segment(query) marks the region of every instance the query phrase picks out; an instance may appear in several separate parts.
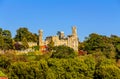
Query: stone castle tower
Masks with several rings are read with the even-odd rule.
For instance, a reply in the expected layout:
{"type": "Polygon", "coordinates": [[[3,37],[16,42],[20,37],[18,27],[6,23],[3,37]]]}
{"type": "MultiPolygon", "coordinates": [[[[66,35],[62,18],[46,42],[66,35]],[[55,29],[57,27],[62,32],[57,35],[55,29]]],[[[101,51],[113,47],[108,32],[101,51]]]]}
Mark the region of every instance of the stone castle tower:
{"type": "Polygon", "coordinates": [[[71,47],[75,50],[78,50],[78,41],[77,30],[75,26],[73,26],[72,29],[72,37],[71,42],[72,40],[71,45],[74,47],[71,47]]]}
{"type": "Polygon", "coordinates": [[[76,27],[74,25],[72,28],[72,34],[73,36],[77,36],[77,34],[76,27]]]}
{"type": "Polygon", "coordinates": [[[61,45],[65,45],[72,48],[76,51],[78,51],[78,39],[76,26],[73,26],[72,29],[72,34],[67,36],[68,37],[65,37],[64,32],[58,31],[57,35],[56,36],[52,36],[46,37],[45,41],[44,42],[42,38],[43,36],[43,31],[41,30],[39,30],[39,42],[40,50],[44,50],[43,49],[45,50],[45,48],[41,48],[48,45],[46,44],[50,44],[49,43],[52,39],[54,41],[54,45],[57,46],[61,45]]]}
{"type": "Polygon", "coordinates": [[[39,46],[42,46],[43,44],[43,31],[41,30],[39,30],[39,46]]]}

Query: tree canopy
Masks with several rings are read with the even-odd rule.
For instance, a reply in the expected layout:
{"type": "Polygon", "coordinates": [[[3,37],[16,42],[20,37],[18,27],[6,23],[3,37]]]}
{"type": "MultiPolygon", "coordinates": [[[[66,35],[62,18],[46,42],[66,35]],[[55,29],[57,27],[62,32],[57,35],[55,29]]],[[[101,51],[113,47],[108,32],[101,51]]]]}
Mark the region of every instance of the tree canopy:
{"type": "MultiPolygon", "coordinates": [[[[94,33],[90,34],[83,42],[79,42],[79,50],[84,52],[84,51],[88,53],[84,55],[77,55],[78,52],[76,52],[71,48],[64,45],[60,46],[54,46],[54,42],[52,40],[48,45],[48,47],[49,51],[48,51],[43,54],[42,55],[40,51],[38,51],[39,47],[32,47],[37,50],[28,53],[20,54],[16,53],[16,50],[25,49],[29,48],[28,43],[29,42],[36,42],[38,41],[38,37],[37,34],[34,34],[30,32],[27,28],[19,28],[17,31],[17,33],[14,39],[13,39],[10,31],[8,30],[3,30],[1,27],[0,30],[0,50],[1,48],[4,52],[4,54],[2,53],[0,53],[0,70],[1,71],[4,73],[11,79],[58,79],[105,79],[119,79],[120,77],[120,37],[115,35],[107,36],[101,35],[94,33]],[[17,41],[19,41],[23,44],[21,46],[17,41]],[[7,49],[16,49],[11,51],[7,49]],[[15,48],[14,47],[15,44],[15,48]]],[[[0,73],[1,76],[1,72],[0,73]]]]}
{"type": "Polygon", "coordinates": [[[28,28],[22,27],[24,28],[19,28],[17,31],[17,33],[14,39],[16,40],[14,41],[22,41],[24,37],[25,38],[27,38],[25,39],[29,42],[38,42],[38,38],[37,34],[34,34],[29,31],[28,28]]]}
{"type": "Polygon", "coordinates": [[[75,51],[73,51],[75,50],[67,46],[62,45],[60,46],[55,46],[53,49],[52,56],[50,57],[55,58],[74,58],[76,55],[75,51]]]}
{"type": "Polygon", "coordinates": [[[0,29],[0,49],[4,49],[5,50],[14,48],[13,47],[12,40],[12,36],[10,31],[8,30],[3,30],[1,27],[0,29]]]}

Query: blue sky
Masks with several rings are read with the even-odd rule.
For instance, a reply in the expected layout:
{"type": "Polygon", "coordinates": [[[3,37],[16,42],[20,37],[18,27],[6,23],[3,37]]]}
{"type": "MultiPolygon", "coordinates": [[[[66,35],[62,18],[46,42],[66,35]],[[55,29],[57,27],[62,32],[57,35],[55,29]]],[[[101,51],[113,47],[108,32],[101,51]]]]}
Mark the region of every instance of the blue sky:
{"type": "Polygon", "coordinates": [[[46,36],[55,35],[56,35],[56,32],[59,31],[64,31],[66,35],[71,34],[71,27],[74,25],[76,25],[78,30],[78,34],[80,41],[83,41],[85,37],[86,37],[91,33],[96,33],[109,36],[110,35],[112,34],[120,36],[120,0],[0,0],[0,27],[4,29],[7,29],[11,31],[13,36],[14,37],[16,33],[16,30],[21,27],[27,27],[30,31],[37,34],[39,29],[43,29],[44,33],[44,39],[46,36]]]}

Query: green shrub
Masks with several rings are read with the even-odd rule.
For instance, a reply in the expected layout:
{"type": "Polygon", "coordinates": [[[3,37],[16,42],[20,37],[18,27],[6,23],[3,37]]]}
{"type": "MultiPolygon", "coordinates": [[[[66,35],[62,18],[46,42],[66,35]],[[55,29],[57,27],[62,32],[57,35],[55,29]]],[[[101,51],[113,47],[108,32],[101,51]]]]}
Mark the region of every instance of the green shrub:
{"type": "Polygon", "coordinates": [[[75,50],[71,48],[63,45],[62,46],[58,46],[54,47],[52,54],[52,56],[50,57],[55,58],[74,58],[76,55],[75,51],[73,51],[75,50]]]}
{"type": "Polygon", "coordinates": [[[6,76],[1,70],[0,73],[0,77],[6,77],[6,76]]]}

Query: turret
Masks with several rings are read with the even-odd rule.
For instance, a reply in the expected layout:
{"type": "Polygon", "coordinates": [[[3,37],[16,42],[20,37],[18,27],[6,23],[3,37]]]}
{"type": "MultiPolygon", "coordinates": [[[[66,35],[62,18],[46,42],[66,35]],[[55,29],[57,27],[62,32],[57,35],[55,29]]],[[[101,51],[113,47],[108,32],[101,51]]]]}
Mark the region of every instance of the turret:
{"type": "Polygon", "coordinates": [[[78,51],[78,39],[76,26],[73,26],[72,29],[72,37],[73,35],[72,41],[72,45],[74,46],[72,46],[75,51],[78,51]]]}
{"type": "Polygon", "coordinates": [[[72,34],[73,36],[77,36],[77,33],[76,26],[73,26],[72,29],[72,34]]]}
{"type": "Polygon", "coordinates": [[[39,30],[39,46],[42,46],[43,42],[43,30],[39,30]]]}
{"type": "Polygon", "coordinates": [[[63,39],[65,36],[64,37],[64,32],[62,31],[58,31],[57,34],[59,37],[59,39],[63,39]]]}

